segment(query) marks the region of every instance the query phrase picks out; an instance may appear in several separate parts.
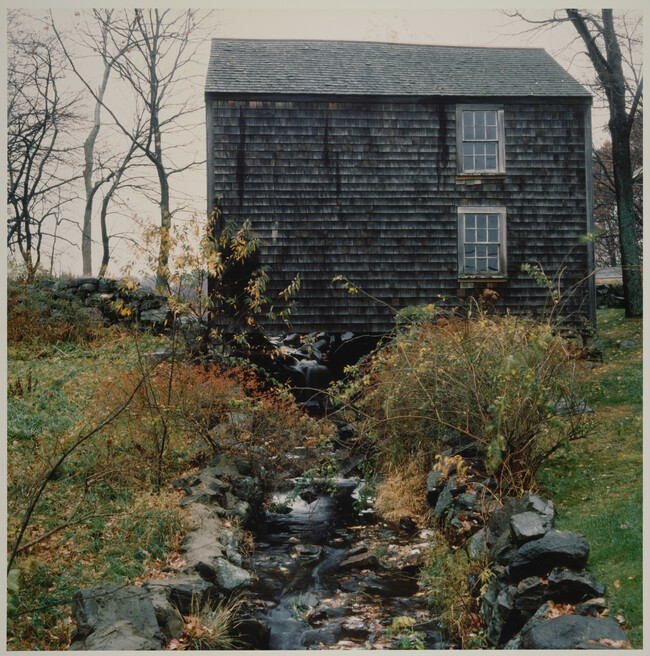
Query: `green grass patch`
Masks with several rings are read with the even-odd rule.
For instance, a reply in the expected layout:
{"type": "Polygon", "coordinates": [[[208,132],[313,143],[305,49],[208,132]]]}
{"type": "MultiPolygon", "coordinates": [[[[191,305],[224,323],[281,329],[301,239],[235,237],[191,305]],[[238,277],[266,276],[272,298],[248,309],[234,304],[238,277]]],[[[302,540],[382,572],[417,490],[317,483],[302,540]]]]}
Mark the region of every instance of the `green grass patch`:
{"type": "Polygon", "coordinates": [[[558,510],[558,529],[583,532],[592,547],[588,567],[607,587],[607,594],[611,617],[622,616],[634,648],[642,648],[642,373],[641,320],[625,319],[622,310],[601,310],[598,317],[599,330],[603,351],[603,362],[594,368],[585,370],[588,393],[586,400],[595,412],[594,430],[587,439],[573,443],[571,451],[556,453],[538,477],[542,492],[553,500],[558,510]],[[620,343],[626,340],[638,341],[640,345],[620,348],[620,343]]]}

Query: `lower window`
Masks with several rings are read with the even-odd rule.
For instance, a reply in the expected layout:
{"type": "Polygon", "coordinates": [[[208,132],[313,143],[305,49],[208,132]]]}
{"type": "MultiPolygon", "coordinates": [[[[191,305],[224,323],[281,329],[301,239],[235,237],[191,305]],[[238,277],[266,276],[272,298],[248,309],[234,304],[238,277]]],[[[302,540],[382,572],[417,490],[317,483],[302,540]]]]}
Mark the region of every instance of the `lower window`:
{"type": "Polygon", "coordinates": [[[459,207],[458,212],[458,249],[459,277],[478,278],[502,277],[506,276],[506,217],[505,208],[485,207],[459,207]]]}

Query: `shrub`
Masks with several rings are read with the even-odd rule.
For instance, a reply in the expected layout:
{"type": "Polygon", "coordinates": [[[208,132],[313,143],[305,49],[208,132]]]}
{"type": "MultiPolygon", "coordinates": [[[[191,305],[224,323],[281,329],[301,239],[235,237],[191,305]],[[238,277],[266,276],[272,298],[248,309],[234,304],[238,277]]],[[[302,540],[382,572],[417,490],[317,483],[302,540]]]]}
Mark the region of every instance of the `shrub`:
{"type": "Polygon", "coordinates": [[[507,476],[517,486],[529,486],[542,462],[562,445],[585,435],[585,417],[580,412],[576,376],[577,362],[570,347],[548,325],[510,316],[489,316],[483,311],[466,318],[432,309],[428,319],[400,331],[389,345],[376,353],[361,366],[351,369],[341,397],[358,413],[363,434],[377,450],[381,462],[398,465],[413,461],[419,462],[424,473],[429,470],[436,455],[446,448],[452,437],[472,442],[479,448],[488,473],[507,476]]]}
{"type": "MultiPolygon", "coordinates": [[[[278,472],[290,464],[291,449],[297,445],[313,447],[332,436],[330,427],[309,417],[297,407],[291,398],[285,398],[276,391],[265,389],[252,372],[233,367],[228,368],[215,363],[204,365],[191,362],[166,362],[158,365],[145,384],[141,386],[126,411],[109,429],[111,444],[111,462],[121,461],[121,470],[150,479],[159,485],[177,472],[179,463],[187,462],[189,452],[196,461],[203,455],[230,453],[246,456],[256,470],[262,467],[266,470],[265,483],[272,486],[273,473],[278,472]]],[[[98,399],[109,408],[120,406],[135,387],[142,374],[140,370],[135,369],[117,375],[107,383],[98,399]]]]}

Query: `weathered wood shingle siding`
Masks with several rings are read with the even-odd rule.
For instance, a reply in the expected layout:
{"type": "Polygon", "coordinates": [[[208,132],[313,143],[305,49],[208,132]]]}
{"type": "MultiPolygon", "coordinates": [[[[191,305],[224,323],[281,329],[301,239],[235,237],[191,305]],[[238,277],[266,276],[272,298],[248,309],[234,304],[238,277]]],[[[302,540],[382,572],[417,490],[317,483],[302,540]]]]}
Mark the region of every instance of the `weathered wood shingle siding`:
{"type": "MultiPolygon", "coordinates": [[[[303,282],[293,326],[298,331],[324,330],[383,331],[394,325],[393,314],[387,308],[360,295],[351,296],[330,282],[335,275],[343,275],[377,298],[398,308],[456,296],[459,288],[457,266],[457,208],[462,205],[505,206],[507,214],[508,283],[497,283],[502,309],[542,313],[548,294],[519,269],[524,262],[540,261],[546,271],[553,274],[586,229],[584,102],[522,102],[501,98],[505,112],[506,174],[502,179],[461,182],[456,179],[456,103],[439,99],[425,102],[390,102],[377,99],[361,102],[225,100],[208,96],[212,121],[211,183],[208,191],[212,199],[220,198],[225,219],[251,219],[253,228],[262,238],[261,261],[271,266],[271,295],[275,295],[298,272],[303,282]]],[[[562,279],[566,287],[587,275],[587,248],[581,245],[570,254],[571,269],[562,279]]],[[[574,312],[587,302],[582,293],[564,311],[574,312]]]]}

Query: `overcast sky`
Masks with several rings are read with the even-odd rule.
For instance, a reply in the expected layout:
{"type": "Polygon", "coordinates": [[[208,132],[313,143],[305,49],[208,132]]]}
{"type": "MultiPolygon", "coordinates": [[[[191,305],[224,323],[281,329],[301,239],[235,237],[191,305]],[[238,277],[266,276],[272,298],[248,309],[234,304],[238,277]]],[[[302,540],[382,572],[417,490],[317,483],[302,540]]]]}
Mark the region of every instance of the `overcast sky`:
{"type": "MultiPolygon", "coordinates": [[[[333,0],[326,3],[313,0],[270,2],[240,0],[236,2],[218,1],[210,5],[213,11],[206,36],[237,38],[283,38],[361,40],[450,45],[543,47],[563,66],[582,82],[588,82],[592,72],[585,59],[576,55],[578,44],[570,45],[576,34],[570,25],[540,33],[523,33],[526,27],[523,23],[509,18],[495,9],[486,9],[485,3],[474,3],[475,8],[459,9],[442,8],[434,2],[363,0],[340,2],[333,0]]],[[[199,167],[181,179],[177,178],[174,186],[191,198],[190,207],[198,214],[205,212],[205,167],[199,167]]],[[[202,104],[202,80],[205,74],[209,52],[209,38],[198,51],[194,64],[196,79],[187,89],[202,104]]],[[[56,272],[81,273],[79,249],[69,248],[57,266],[56,272]]],[[[205,159],[205,127],[198,127],[188,141],[193,152],[188,153],[197,159],[205,159]]],[[[604,140],[607,114],[596,102],[593,118],[595,143],[600,144],[604,140]]],[[[138,200],[133,209],[140,217],[147,216],[157,219],[157,208],[138,200]]],[[[74,21],[74,10],[55,9],[55,20],[65,22],[74,21]]],[[[548,16],[552,9],[534,11],[527,9],[527,14],[540,18],[548,16]]],[[[123,247],[115,253],[121,264],[131,256],[123,247]]],[[[93,254],[93,266],[101,260],[100,248],[98,243],[93,254]]],[[[122,213],[121,224],[128,227],[129,217],[122,213]]],[[[119,267],[113,266],[109,273],[119,275],[119,267]]],[[[116,216],[113,220],[120,224],[120,219],[116,216]]],[[[472,7],[468,2],[462,7],[472,7]]]]}

